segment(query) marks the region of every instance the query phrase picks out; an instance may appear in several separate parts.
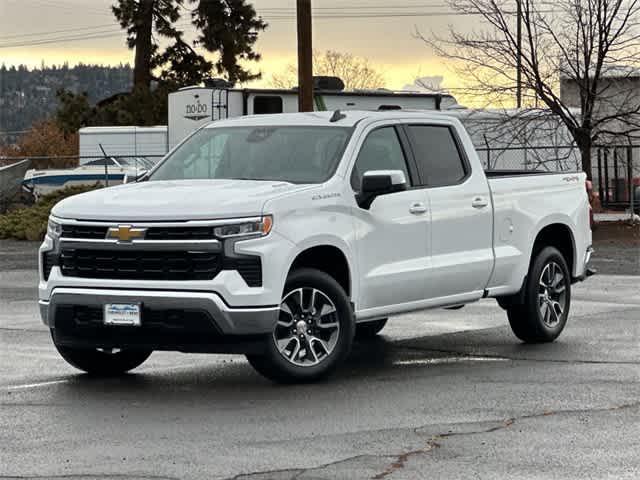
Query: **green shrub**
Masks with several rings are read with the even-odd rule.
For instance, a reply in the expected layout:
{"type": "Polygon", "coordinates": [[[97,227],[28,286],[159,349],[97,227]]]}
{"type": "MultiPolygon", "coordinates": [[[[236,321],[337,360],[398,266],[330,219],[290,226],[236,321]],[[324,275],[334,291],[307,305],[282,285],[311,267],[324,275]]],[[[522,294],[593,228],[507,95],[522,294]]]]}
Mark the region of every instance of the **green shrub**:
{"type": "Polygon", "coordinates": [[[38,202],[31,206],[15,210],[0,216],[0,239],[10,239],[36,241],[44,239],[47,228],[47,222],[52,208],[60,201],[71,196],[100,188],[97,184],[93,186],[75,186],[66,188],[49,194],[42,197],[38,202]]]}

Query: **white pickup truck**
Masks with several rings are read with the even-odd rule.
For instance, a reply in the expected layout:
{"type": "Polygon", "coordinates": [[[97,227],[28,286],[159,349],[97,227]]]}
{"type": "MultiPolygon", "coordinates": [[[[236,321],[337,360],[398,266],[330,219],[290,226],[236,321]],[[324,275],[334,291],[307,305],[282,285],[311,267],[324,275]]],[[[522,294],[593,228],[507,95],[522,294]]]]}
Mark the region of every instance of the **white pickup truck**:
{"type": "Polygon", "coordinates": [[[54,206],[40,254],[39,306],[58,351],[70,364],[89,373],[111,375],[125,372],[142,364],[154,350],[193,352],[243,353],[258,372],[279,382],[308,381],[328,375],[348,356],[354,338],[376,335],[392,315],[430,308],[457,307],[491,296],[505,309],[514,334],[524,342],[552,342],[562,332],[568,319],[572,283],[586,278],[592,249],[585,175],[578,173],[493,172],[486,174],[468,136],[458,119],[439,113],[350,111],[256,116],[215,122],[201,129],[178,146],[140,182],[99,190],[69,198],[54,206]]]}

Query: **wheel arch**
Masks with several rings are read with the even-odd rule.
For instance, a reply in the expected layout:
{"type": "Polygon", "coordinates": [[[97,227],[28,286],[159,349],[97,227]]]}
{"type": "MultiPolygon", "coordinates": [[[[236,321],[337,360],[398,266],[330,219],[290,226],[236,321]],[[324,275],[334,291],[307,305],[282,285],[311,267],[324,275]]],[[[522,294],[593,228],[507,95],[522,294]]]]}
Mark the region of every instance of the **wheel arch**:
{"type": "Polygon", "coordinates": [[[538,253],[543,249],[550,246],[558,249],[562,254],[565,259],[571,275],[574,276],[576,261],[576,243],[572,228],[566,221],[553,221],[546,224],[539,229],[532,246],[529,265],[531,265],[538,253]]]}
{"type": "Polygon", "coordinates": [[[332,243],[323,242],[321,243],[307,245],[299,250],[291,260],[287,272],[288,276],[293,270],[301,268],[313,268],[323,272],[329,275],[339,283],[345,291],[348,297],[353,298],[355,288],[354,281],[355,276],[347,253],[345,253],[344,249],[332,243]]]}
{"type": "Polygon", "coordinates": [[[561,252],[567,264],[571,278],[574,274],[574,268],[576,260],[576,248],[575,239],[570,225],[564,220],[550,221],[542,225],[533,239],[527,265],[527,270],[522,282],[520,289],[514,294],[499,296],[495,298],[503,309],[507,309],[512,306],[524,303],[524,297],[526,290],[528,276],[534,261],[538,253],[546,247],[555,247],[561,252]]]}

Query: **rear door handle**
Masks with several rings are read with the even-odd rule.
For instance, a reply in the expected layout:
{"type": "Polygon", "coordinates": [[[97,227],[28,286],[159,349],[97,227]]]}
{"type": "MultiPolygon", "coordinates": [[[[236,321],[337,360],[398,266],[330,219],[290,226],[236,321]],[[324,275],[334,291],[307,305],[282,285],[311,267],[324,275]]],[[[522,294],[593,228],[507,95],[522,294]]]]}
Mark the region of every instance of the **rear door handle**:
{"type": "Polygon", "coordinates": [[[424,214],[427,212],[427,208],[425,204],[421,202],[417,202],[412,204],[409,210],[410,213],[415,215],[419,215],[424,214]]]}
{"type": "Polygon", "coordinates": [[[489,202],[486,198],[482,197],[475,197],[472,202],[472,207],[475,208],[479,209],[487,207],[489,202]]]}

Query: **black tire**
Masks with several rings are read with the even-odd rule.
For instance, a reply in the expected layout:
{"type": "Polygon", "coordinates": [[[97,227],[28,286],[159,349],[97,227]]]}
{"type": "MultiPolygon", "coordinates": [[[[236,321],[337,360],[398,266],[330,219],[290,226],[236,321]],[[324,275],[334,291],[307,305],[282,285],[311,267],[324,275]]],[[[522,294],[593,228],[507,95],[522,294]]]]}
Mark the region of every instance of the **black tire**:
{"type": "Polygon", "coordinates": [[[387,318],[373,321],[362,323],[356,325],[356,331],[355,338],[359,340],[369,339],[373,338],[379,334],[386,325],[388,320],[387,318]]]}
{"type": "MultiPolygon", "coordinates": [[[[306,343],[308,338],[314,339],[316,335],[323,334],[321,327],[315,329],[315,325],[322,324],[323,320],[319,312],[313,318],[312,335],[304,336],[304,340],[298,340],[297,334],[293,334],[290,340],[296,342],[303,362],[308,358],[307,352],[302,358],[302,353],[314,350],[313,357],[317,360],[321,356],[320,363],[313,365],[299,365],[294,363],[297,357],[295,353],[285,358],[286,351],[281,353],[276,342],[276,336],[284,333],[285,337],[289,328],[294,328],[300,321],[301,313],[296,316],[288,314],[281,309],[280,318],[284,323],[291,321],[291,327],[276,326],[274,333],[267,338],[265,354],[259,355],[247,355],[248,361],[258,373],[273,381],[281,383],[303,383],[317,381],[330,375],[346,358],[352,347],[355,330],[354,314],[348,297],[338,282],[330,276],[318,270],[305,268],[292,272],[287,279],[283,295],[283,305],[289,297],[298,291],[317,290],[333,304],[334,309],[330,319],[331,325],[336,324],[337,332],[331,342],[333,347],[329,354],[322,355],[322,348],[318,351],[318,344],[312,342],[306,343]]],[[[301,304],[305,303],[303,299],[305,293],[300,293],[301,304]]],[[[283,346],[288,338],[282,338],[283,346]]],[[[307,321],[311,321],[307,313],[307,321]]],[[[315,309],[309,301],[310,306],[315,309]]]]}
{"type": "Polygon", "coordinates": [[[56,348],[60,354],[70,365],[91,375],[105,377],[122,375],[131,370],[135,369],[146,361],[153,351],[147,350],[123,350],[113,353],[109,353],[95,349],[79,349],[58,345],[54,343],[56,348]]]}
{"type": "Polygon", "coordinates": [[[571,296],[571,278],[567,263],[561,252],[553,247],[546,247],[537,253],[531,264],[524,290],[524,303],[507,305],[507,313],[510,325],[514,334],[525,343],[546,343],[555,341],[565,328],[570,308],[571,296]],[[553,282],[558,282],[557,286],[553,287],[553,282]],[[562,274],[562,283],[558,280],[562,274]],[[541,278],[544,272],[545,279],[541,278]]]}

